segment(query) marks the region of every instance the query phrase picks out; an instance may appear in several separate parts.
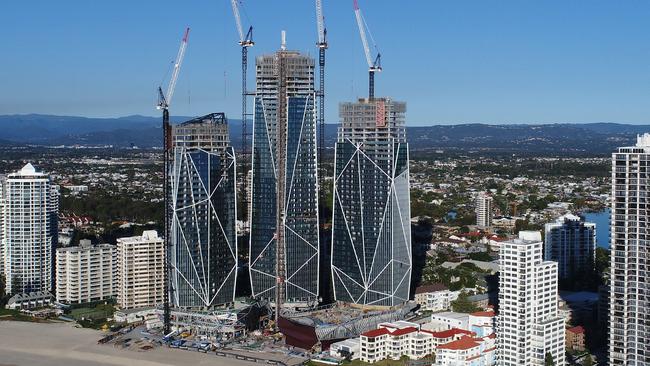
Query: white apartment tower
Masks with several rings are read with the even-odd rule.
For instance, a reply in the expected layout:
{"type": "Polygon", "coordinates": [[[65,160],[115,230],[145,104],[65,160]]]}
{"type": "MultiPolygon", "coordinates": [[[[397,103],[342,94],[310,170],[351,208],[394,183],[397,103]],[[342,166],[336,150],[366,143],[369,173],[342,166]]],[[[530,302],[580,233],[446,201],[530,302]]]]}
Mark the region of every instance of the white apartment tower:
{"type": "Polygon", "coordinates": [[[142,236],[126,237],[117,239],[117,302],[120,308],[125,309],[130,308],[153,307],[164,302],[164,265],[165,255],[164,240],[158,236],[157,231],[144,231],[142,236]]]}
{"type": "Polygon", "coordinates": [[[477,195],[475,203],[476,207],[477,226],[481,228],[491,228],[492,224],[493,197],[483,191],[477,195]]]}
{"type": "Polygon", "coordinates": [[[21,170],[7,175],[3,185],[4,200],[3,201],[2,219],[4,258],[4,270],[7,293],[25,293],[41,291],[52,291],[53,285],[53,251],[56,245],[57,233],[58,200],[55,189],[48,175],[35,169],[29,162],[21,170]]]}
{"type": "Polygon", "coordinates": [[[499,304],[499,313],[497,317],[497,351],[498,365],[506,366],[525,365],[543,365],[547,353],[551,355],[556,366],[565,365],[565,340],[564,319],[558,315],[558,278],[557,263],[542,260],[542,240],[528,240],[532,237],[539,237],[539,233],[520,232],[520,238],[503,242],[500,251],[499,304]]]}
{"type": "Polygon", "coordinates": [[[648,210],[648,184],[650,161],[650,133],[638,136],[636,146],[619,148],[612,156],[611,260],[610,281],[609,332],[609,365],[649,366],[650,361],[650,233],[647,227],[650,214],[648,210]]]}
{"type": "Polygon", "coordinates": [[[116,257],[116,246],[108,244],[91,245],[90,240],[81,240],[79,246],[60,248],[56,250],[56,298],[57,302],[66,304],[91,302],[116,297],[116,257]]]}

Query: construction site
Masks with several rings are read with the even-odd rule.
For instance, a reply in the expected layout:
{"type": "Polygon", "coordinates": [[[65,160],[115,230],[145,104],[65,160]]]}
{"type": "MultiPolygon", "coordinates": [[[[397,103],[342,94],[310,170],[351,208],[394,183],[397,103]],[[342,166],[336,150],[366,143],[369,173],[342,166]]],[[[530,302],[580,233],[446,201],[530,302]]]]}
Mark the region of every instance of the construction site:
{"type": "MultiPolygon", "coordinates": [[[[174,241],[183,222],[176,208],[178,191],[175,163],[178,149],[175,128],[170,122],[170,107],[189,39],[189,27],[185,30],[166,91],[160,86],[158,107],[163,113],[164,154],[165,236],[173,242],[168,245],[165,269],[165,304],[143,319],[150,331],[160,328],[161,340],[173,348],[187,348],[185,342],[196,339],[209,343],[212,351],[218,347],[243,347],[251,350],[271,352],[277,347],[313,352],[325,351],[331,343],[356,336],[382,323],[402,320],[413,316],[417,306],[411,302],[388,306],[345,302],[323,303],[319,287],[321,276],[331,276],[330,270],[320,271],[321,244],[320,231],[327,221],[318,202],[324,200],[322,188],[325,174],[320,170],[325,147],[325,95],[327,35],[321,0],[315,0],[318,60],[299,52],[287,50],[284,30],[279,52],[256,56],[256,88],[251,92],[247,82],[249,51],[254,45],[252,25],[244,26],[240,15],[242,0],[230,0],[238,37],[236,43],[241,49],[241,105],[242,145],[237,154],[237,166],[242,170],[244,193],[237,197],[246,211],[243,216],[248,218],[237,230],[250,236],[250,243],[236,243],[237,237],[230,238],[230,251],[236,260],[239,249],[248,244],[248,266],[252,295],[250,301],[236,301],[234,290],[230,295],[220,292],[223,286],[232,287],[232,273],[227,278],[209,279],[201,277],[201,268],[190,268],[185,275],[181,273],[174,241]],[[208,282],[220,284],[219,291],[212,289],[214,296],[207,293],[208,282]],[[200,277],[191,281],[187,277],[193,273],[200,277]],[[178,278],[187,282],[186,287],[180,287],[178,278]],[[192,297],[199,296],[201,301],[193,302],[192,297]],[[249,111],[250,98],[255,108],[249,111]],[[201,292],[193,287],[201,283],[201,292]],[[181,290],[192,295],[178,295],[181,290]]],[[[375,74],[382,71],[381,56],[364,18],[357,0],[353,0],[353,9],[368,70],[368,101],[375,101],[375,74]]],[[[205,244],[184,242],[188,252],[205,244]]],[[[189,257],[203,263],[203,251],[189,257]]],[[[219,222],[219,229],[227,233],[223,217],[219,222]]],[[[191,229],[202,230],[198,221],[191,229]]],[[[185,141],[194,141],[193,137],[184,137],[185,141]]],[[[210,200],[212,193],[208,192],[205,200],[210,200]]],[[[199,343],[199,350],[208,343],[199,343]]],[[[222,112],[220,119],[227,122],[222,112]]]]}

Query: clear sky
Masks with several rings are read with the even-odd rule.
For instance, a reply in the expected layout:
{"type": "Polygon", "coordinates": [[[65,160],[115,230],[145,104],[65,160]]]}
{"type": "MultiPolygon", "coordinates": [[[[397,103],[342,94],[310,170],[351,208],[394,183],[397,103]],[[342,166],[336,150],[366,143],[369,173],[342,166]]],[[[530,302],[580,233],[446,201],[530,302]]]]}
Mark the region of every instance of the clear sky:
{"type": "MultiPolygon", "coordinates": [[[[607,122],[650,123],[650,0],[605,0],[475,0],[358,0],[381,52],[384,71],[376,77],[376,94],[408,102],[407,120],[410,125],[469,123],[506,123],[607,122]]],[[[3,2],[0,11],[0,32],[3,36],[0,54],[0,114],[29,113],[92,116],[157,115],[155,89],[164,79],[176,54],[185,25],[192,28],[189,45],[172,107],[172,114],[188,116],[221,111],[236,119],[240,114],[240,50],[229,0],[190,0],[186,1],[150,0],[24,0],[3,2]]],[[[338,104],[367,94],[367,69],[350,0],[323,0],[330,47],[327,54],[327,121],[338,122],[338,104]]],[[[280,46],[280,30],[286,30],[288,47],[317,55],[314,0],[244,0],[243,23],[254,23],[256,44],[251,56],[272,52],[280,46]]],[[[253,73],[249,73],[249,89],[254,86],[253,73]]]]}

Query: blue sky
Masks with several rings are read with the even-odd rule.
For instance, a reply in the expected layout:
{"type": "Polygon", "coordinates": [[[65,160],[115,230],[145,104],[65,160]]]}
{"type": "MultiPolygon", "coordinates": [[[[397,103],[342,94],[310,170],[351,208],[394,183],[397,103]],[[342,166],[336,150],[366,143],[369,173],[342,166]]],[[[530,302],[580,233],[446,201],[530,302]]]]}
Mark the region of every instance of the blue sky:
{"type": "MultiPolygon", "coordinates": [[[[478,122],[491,123],[621,122],[630,123],[650,123],[650,2],[639,0],[614,1],[582,0],[509,0],[492,1],[446,0],[358,0],[380,49],[384,71],[377,76],[376,94],[408,102],[407,120],[410,125],[444,124],[478,122]]],[[[184,27],[192,27],[189,45],[173,103],[172,115],[197,115],[222,110],[235,119],[240,115],[240,50],[229,0],[152,1],[142,0],[80,1],[23,0],[5,2],[0,9],[0,34],[4,35],[0,63],[0,114],[33,113],[92,116],[155,115],[155,88],[164,78],[177,51],[184,27]]],[[[367,94],[367,70],[350,0],[323,0],[330,47],[327,56],[327,121],[338,122],[338,104],[367,94]]],[[[317,55],[314,2],[310,0],[244,0],[243,23],[254,23],[256,46],[250,50],[252,55],[272,52],[279,47],[281,30],[287,30],[288,47],[317,55]]],[[[251,71],[249,87],[254,85],[251,71]]]]}

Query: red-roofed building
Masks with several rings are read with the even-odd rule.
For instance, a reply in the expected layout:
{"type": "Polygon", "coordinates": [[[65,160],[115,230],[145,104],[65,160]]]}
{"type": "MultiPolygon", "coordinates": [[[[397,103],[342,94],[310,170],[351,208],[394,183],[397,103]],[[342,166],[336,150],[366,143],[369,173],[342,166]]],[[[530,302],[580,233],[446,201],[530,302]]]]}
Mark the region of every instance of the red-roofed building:
{"type": "Polygon", "coordinates": [[[432,332],[422,331],[418,324],[402,321],[392,323],[385,323],[379,324],[379,328],[363,333],[360,337],[360,360],[364,362],[371,363],[377,362],[388,358],[397,360],[404,356],[414,359],[420,359],[433,353],[436,345],[432,332]]]}
{"type": "Polygon", "coordinates": [[[436,357],[436,361],[434,365],[441,366],[488,366],[495,365],[495,355],[496,349],[495,345],[496,337],[492,336],[477,338],[466,336],[451,342],[437,346],[435,351],[436,357]]]}
{"type": "Polygon", "coordinates": [[[566,348],[571,350],[580,351],[585,351],[586,347],[585,346],[585,329],[581,326],[578,326],[566,329],[566,348]]]}

